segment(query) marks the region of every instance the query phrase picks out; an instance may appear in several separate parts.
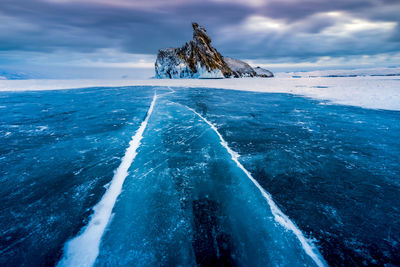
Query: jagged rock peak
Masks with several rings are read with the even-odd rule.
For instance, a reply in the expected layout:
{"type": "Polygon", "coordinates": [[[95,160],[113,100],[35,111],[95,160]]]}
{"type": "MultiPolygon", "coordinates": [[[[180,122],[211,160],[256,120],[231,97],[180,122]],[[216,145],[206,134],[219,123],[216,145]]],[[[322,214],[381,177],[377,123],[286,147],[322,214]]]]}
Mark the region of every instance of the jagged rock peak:
{"type": "Polygon", "coordinates": [[[206,30],[197,23],[193,22],[192,24],[193,30],[193,39],[180,48],[170,48],[159,50],[155,66],[156,78],[218,78],[241,77],[252,77],[257,76],[257,73],[245,62],[229,58],[226,62],[222,56],[211,44],[211,39],[207,34],[206,30]]]}
{"type": "Polygon", "coordinates": [[[193,40],[196,42],[200,43],[202,42],[207,45],[210,45],[211,41],[211,39],[207,34],[206,29],[200,26],[198,23],[194,22],[192,23],[193,31],[193,40]]]}

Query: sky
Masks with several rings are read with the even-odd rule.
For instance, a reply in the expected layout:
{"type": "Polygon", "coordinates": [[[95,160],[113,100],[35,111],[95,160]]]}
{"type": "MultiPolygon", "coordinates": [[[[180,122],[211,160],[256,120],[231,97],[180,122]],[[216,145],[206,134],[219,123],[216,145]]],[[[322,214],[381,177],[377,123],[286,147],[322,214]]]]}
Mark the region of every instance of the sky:
{"type": "Polygon", "coordinates": [[[191,22],[197,22],[206,28],[212,40],[212,44],[224,55],[248,61],[252,65],[259,65],[275,71],[288,71],[316,69],[368,67],[391,67],[400,65],[400,0],[191,0],[9,0],[0,0],[0,71],[22,71],[34,76],[43,77],[66,78],[70,77],[83,78],[105,77],[136,78],[154,74],[154,63],[158,50],[167,47],[179,47],[192,38],[191,22]]]}

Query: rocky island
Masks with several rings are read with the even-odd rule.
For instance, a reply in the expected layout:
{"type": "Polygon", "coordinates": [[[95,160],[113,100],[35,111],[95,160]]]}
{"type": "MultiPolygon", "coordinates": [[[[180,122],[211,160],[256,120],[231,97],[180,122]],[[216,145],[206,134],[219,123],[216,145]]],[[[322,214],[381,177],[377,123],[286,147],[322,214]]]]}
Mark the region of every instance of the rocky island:
{"type": "Polygon", "coordinates": [[[182,78],[223,78],[260,77],[274,77],[273,73],[265,69],[259,67],[253,68],[245,62],[228,57],[223,57],[211,44],[211,39],[207,34],[205,29],[196,23],[192,23],[193,31],[193,39],[180,48],[168,48],[159,50],[155,64],[155,68],[156,78],[165,78],[169,79],[182,78]]]}

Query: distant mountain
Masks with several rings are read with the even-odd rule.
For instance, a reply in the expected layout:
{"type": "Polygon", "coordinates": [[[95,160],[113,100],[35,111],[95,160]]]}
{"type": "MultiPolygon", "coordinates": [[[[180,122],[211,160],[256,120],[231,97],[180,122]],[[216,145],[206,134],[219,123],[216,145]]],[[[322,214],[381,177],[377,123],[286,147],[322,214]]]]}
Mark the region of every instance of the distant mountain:
{"type": "Polygon", "coordinates": [[[259,68],[258,72],[245,62],[235,59],[227,57],[223,57],[211,44],[211,39],[207,34],[205,29],[196,23],[192,23],[193,31],[193,39],[180,48],[170,48],[159,50],[155,65],[156,78],[229,78],[233,77],[237,78],[244,77],[273,77],[273,74],[269,71],[259,68]]]}
{"type": "Polygon", "coordinates": [[[329,70],[307,71],[292,72],[286,73],[281,73],[277,75],[280,77],[307,78],[326,77],[348,77],[371,76],[400,76],[400,67],[393,67],[391,68],[371,68],[359,69],[337,70],[329,70]]]}
{"type": "Polygon", "coordinates": [[[18,80],[29,79],[29,75],[25,74],[27,73],[18,72],[14,72],[4,71],[0,70],[0,80],[18,80]]]}

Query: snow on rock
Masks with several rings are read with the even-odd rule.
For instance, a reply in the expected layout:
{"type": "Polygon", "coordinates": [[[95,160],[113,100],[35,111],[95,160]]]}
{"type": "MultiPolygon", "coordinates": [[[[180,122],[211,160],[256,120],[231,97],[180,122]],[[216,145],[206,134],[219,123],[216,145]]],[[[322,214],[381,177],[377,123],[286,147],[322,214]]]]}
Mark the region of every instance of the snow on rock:
{"type": "Polygon", "coordinates": [[[267,78],[274,77],[274,75],[271,71],[264,69],[260,67],[256,67],[255,69],[254,67],[254,70],[256,73],[258,77],[263,77],[267,78]]]}
{"type": "MultiPolygon", "coordinates": [[[[155,69],[156,77],[161,79],[166,78],[174,79],[175,78],[207,78],[254,77],[258,75],[248,64],[242,61],[230,58],[224,58],[211,44],[211,39],[207,34],[205,29],[196,23],[192,23],[193,31],[193,39],[180,48],[169,48],[159,50],[155,64],[155,69]]],[[[263,77],[267,76],[259,76],[263,77]]]]}
{"type": "Polygon", "coordinates": [[[197,71],[197,75],[195,75],[195,78],[204,79],[217,79],[224,78],[224,76],[220,69],[209,70],[205,67],[200,65],[202,64],[198,63],[197,63],[196,67],[197,71]]]}
{"type": "Polygon", "coordinates": [[[228,77],[232,76],[232,72],[220,54],[211,44],[211,40],[208,36],[205,29],[196,23],[193,23],[193,39],[180,48],[173,48],[163,49],[159,51],[155,65],[156,78],[204,78],[217,76],[219,78],[228,77]]]}
{"type": "Polygon", "coordinates": [[[235,78],[244,77],[253,77],[257,75],[257,74],[251,66],[245,62],[235,59],[228,57],[224,57],[225,62],[226,62],[231,69],[232,71],[232,73],[235,78]]]}
{"type": "Polygon", "coordinates": [[[194,73],[192,71],[185,61],[178,55],[177,49],[173,48],[168,48],[166,49],[160,50],[155,64],[156,74],[156,78],[183,78],[192,77],[194,73]]]}

